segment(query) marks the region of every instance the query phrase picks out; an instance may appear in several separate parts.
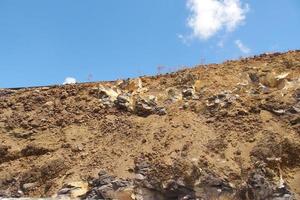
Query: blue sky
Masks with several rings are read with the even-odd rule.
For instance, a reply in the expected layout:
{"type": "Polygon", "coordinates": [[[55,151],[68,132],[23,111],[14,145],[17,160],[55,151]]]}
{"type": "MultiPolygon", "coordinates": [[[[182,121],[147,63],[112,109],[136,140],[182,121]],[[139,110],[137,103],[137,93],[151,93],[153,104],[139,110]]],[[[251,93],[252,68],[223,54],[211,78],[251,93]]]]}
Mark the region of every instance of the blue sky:
{"type": "Polygon", "coordinates": [[[151,0],[0,0],[0,87],[10,87],[61,84],[66,77],[75,77],[79,82],[103,80],[114,80],[114,79],[156,74],[158,66],[162,66],[165,72],[185,66],[191,66],[202,63],[218,63],[228,59],[234,59],[244,56],[273,51],[283,51],[300,48],[300,0],[224,0],[151,0]],[[215,7],[206,5],[214,5],[225,10],[211,20],[220,24],[213,30],[210,23],[202,19],[210,15],[215,7]],[[227,9],[230,2],[234,4],[236,9],[227,9]],[[192,19],[197,22],[193,25],[188,23],[192,19]],[[207,15],[203,15],[203,11],[207,12],[207,15]]]}

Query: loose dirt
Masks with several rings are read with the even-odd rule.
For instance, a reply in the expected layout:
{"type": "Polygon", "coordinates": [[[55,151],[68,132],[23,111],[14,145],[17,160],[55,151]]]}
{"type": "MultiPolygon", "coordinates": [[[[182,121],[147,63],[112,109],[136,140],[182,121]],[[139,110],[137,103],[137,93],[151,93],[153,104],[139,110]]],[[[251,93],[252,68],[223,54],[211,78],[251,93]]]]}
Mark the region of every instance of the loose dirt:
{"type": "MultiPolygon", "coordinates": [[[[287,192],[274,192],[276,188],[284,188],[290,192],[290,198],[300,199],[300,51],[291,51],[286,53],[265,54],[235,61],[227,61],[221,64],[202,65],[172,73],[150,77],[141,77],[136,79],[57,86],[15,89],[0,89],[0,197],[50,197],[55,195],[68,183],[80,182],[88,184],[87,191],[96,186],[89,182],[101,171],[124,180],[136,180],[137,175],[143,174],[162,199],[183,199],[182,194],[191,193],[195,196],[189,198],[210,199],[275,199],[274,193],[287,196],[287,192]],[[176,196],[175,190],[169,191],[164,185],[171,180],[188,189],[176,196]],[[257,182],[257,177],[262,177],[269,185],[262,187],[263,183],[257,182]],[[141,172],[140,163],[147,163],[147,172],[141,172]],[[102,87],[113,89],[116,93],[102,89],[102,87]],[[264,189],[255,189],[252,182],[264,189]],[[213,184],[211,180],[219,180],[218,184],[213,184]],[[269,194],[263,197],[261,190],[269,194]]],[[[128,194],[118,194],[118,199],[138,199],[136,190],[132,189],[128,194]]],[[[151,188],[144,184],[143,188],[151,188]]],[[[134,186],[140,185],[135,182],[134,186]]]]}

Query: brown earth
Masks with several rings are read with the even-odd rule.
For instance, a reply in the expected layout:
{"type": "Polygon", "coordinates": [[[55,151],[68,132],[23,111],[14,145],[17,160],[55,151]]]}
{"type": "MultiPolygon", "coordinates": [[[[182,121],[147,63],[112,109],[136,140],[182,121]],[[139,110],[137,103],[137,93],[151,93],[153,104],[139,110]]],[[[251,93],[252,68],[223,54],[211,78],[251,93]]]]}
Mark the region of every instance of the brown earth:
{"type": "MultiPolygon", "coordinates": [[[[274,199],[274,188],[284,188],[290,192],[289,198],[300,199],[300,51],[292,51],[285,53],[265,54],[236,61],[228,61],[222,64],[203,65],[169,74],[130,80],[45,87],[0,90],[0,197],[46,197],[53,196],[68,183],[88,183],[86,191],[91,189],[90,181],[102,170],[123,180],[136,180],[137,175],[143,174],[152,186],[142,186],[148,189],[152,187],[163,196],[151,198],[153,199],[188,199],[179,195],[172,196],[178,189],[169,191],[165,186],[171,179],[197,196],[189,198],[210,199],[274,199]],[[147,172],[142,174],[140,164],[147,165],[147,172]],[[257,179],[265,181],[259,184],[257,179]]],[[[120,194],[116,199],[138,199],[134,189],[128,195],[120,194]]],[[[146,196],[140,199],[152,199],[146,196]]]]}

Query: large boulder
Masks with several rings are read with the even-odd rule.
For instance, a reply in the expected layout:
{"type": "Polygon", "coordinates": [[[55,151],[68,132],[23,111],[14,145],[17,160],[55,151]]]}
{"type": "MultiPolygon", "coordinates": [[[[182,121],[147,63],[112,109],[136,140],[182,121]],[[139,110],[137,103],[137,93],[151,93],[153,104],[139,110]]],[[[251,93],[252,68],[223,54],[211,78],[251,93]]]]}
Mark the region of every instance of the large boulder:
{"type": "Polygon", "coordinates": [[[87,182],[79,181],[75,181],[77,182],[72,182],[64,184],[62,188],[58,191],[57,195],[54,196],[54,198],[63,199],[78,199],[85,195],[88,191],[88,184],[87,182]]]}
{"type": "Polygon", "coordinates": [[[84,199],[132,199],[131,197],[133,194],[133,184],[131,181],[127,180],[119,179],[106,173],[105,171],[100,171],[98,174],[98,178],[93,179],[89,184],[90,190],[81,198],[84,199]]]}
{"type": "Polygon", "coordinates": [[[98,98],[99,98],[100,102],[104,105],[110,107],[114,104],[113,103],[117,98],[119,94],[119,91],[110,87],[102,85],[97,86],[99,87],[95,87],[91,89],[90,94],[98,98]]]}
{"type": "Polygon", "coordinates": [[[272,88],[277,88],[282,89],[284,87],[286,78],[288,77],[289,73],[283,73],[278,75],[273,72],[270,72],[261,78],[261,83],[266,86],[272,88]]]}
{"type": "Polygon", "coordinates": [[[133,102],[130,94],[120,94],[114,102],[115,106],[119,109],[130,111],[134,110],[133,109],[133,102]]]}
{"type": "Polygon", "coordinates": [[[138,97],[135,102],[134,109],[134,110],[137,115],[146,117],[152,114],[165,115],[166,113],[166,111],[164,107],[161,107],[157,105],[157,99],[156,97],[151,95],[150,97],[144,98],[138,97]]]}
{"type": "Polygon", "coordinates": [[[170,101],[174,102],[182,99],[182,93],[178,90],[175,88],[169,88],[168,90],[167,88],[168,100],[172,100],[170,101]]]}
{"type": "Polygon", "coordinates": [[[137,78],[133,79],[129,79],[121,81],[118,83],[117,84],[121,89],[126,91],[130,93],[140,93],[138,92],[142,91],[143,87],[142,80],[140,78],[137,78]]]}

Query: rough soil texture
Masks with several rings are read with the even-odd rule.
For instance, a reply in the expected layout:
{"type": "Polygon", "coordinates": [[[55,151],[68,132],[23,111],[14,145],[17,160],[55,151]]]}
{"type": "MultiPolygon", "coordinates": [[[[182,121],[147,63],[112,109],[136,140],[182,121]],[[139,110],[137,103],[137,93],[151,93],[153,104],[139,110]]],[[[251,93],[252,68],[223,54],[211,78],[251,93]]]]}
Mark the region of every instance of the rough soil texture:
{"type": "Polygon", "coordinates": [[[236,61],[228,61],[222,64],[213,64],[187,69],[170,74],[126,80],[34,88],[12,89],[0,89],[0,197],[41,197],[107,199],[142,199],[146,200],[175,199],[300,199],[300,51],[292,51],[285,53],[265,54],[236,61]]]}

